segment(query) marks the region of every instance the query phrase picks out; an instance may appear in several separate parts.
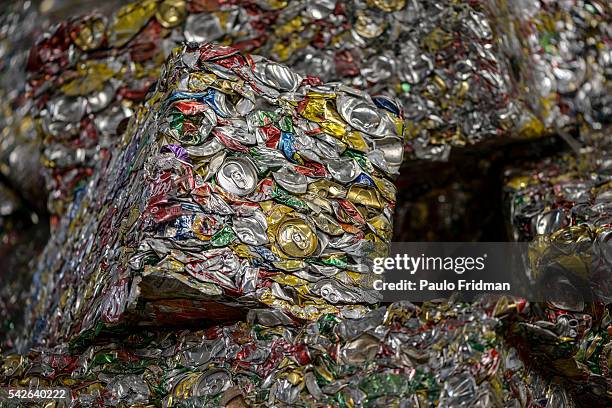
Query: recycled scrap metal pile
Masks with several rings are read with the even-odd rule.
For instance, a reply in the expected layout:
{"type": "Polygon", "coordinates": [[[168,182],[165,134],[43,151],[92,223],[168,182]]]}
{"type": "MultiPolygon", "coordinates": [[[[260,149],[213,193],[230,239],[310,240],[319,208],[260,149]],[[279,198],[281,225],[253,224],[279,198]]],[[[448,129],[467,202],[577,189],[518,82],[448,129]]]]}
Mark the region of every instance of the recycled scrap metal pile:
{"type": "MultiPolygon", "coordinates": [[[[21,219],[37,225],[45,203],[51,216],[51,235],[43,251],[30,242],[33,265],[2,272],[11,286],[1,292],[3,327],[2,385],[68,387],[73,406],[214,406],[339,406],[543,407],[606,406],[612,402],[612,286],[600,285],[588,300],[568,296],[568,302],[531,303],[520,299],[486,297],[469,304],[452,299],[438,302],[380,304],[380,294],[373,289],[372,259],[387,255],[395,221],[423,232],[422,239],[453,236],[458,217],[478,211],[468,204],[482,187],[504,194],[511,239],[545,245],[609,243],[612,229],[612,142],[608,134],[610,57],[609,8],[605,3],[526,1],[524,7],[501,1],[282,1],[140,0],[102,14],[73,17],[54,26],[32,46],[27,60],[14,26],[19,20],[43,21],[24,3],[20,13],[8,10],[4,24],[3,106],[1,152],[2,190],[0,253],[13,260],[13,246],[25,250],[21,219]],[[457,151],[475,155],[484,168],[494,169],[492,152],[526,140],[531,144],[503,163],[510,167],[494,187],[450,181],[410,202],[399,202],[397,187],[413,175],[432,182],[457,151]],[[526,149],[544,145],[558,132],[577,152],[553,142],[556,152],[533,163],[526,149]],[[23,328],[14,304],[29,295],[23,328]],[[437,205],[437,225],[428,226],[429,215],[407,222],[437,205]],[[46,177],[47,197],[34,177],[23,177],[24,172],[46,177]]],[[[581,279],[590,282],[602,272],[589,269],[581,279]]]]}

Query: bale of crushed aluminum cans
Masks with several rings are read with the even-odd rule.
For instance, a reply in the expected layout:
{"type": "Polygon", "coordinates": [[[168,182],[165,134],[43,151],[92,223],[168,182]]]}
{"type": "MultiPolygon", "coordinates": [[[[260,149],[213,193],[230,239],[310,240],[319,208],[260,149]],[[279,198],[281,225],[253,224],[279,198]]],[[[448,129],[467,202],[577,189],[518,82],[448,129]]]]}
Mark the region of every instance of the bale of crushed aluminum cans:
{"type": "Polygon", "coordinates": [[[43,168],[40,162],[40,148],[31,114],[33,104],[31,98],[25,93],[26,77],[24,67],[27,60],[29,48],[46,24],[45,20],[36,10],[32,3],[18,0],[0,10],[0,173],[5,181],[10,183],[13,188],[35,208],[44,211],[46,204],[46,191],[40,187],[44,185],[43,168]]]}
{"type": "MultiPolygon", "coordinates": [[[[34,88],[26,85],[26,68],[31,47],[51,25],[53,21],[65,18],[67,14],[84,10],[91,1],[63,0],[48,1],[44,8],[32,1],[14,0],[0,11],[0,172],[29,204],[41,212],[45,212],[47,204],[47,189],[40,187],[45,185],[45,171],[41,158],[43,140],[39,136],[37,130],[38,125],[35,118],[37,111],[36,102],[40,103],[47,96],[32,92],[34,88]]],[[[104,9],[115,4],[118,0],[111,0],[97,6],[104,9]]]]}
{"type": "Polygon", "coordinates": [[[43,159],[49,168],[48,187],[51,194],[49,206],[53,214],[63,214],[71,202],[78,202],[84,185],[122,127],[122,120],[131,115],[157,77],[159,68],[171,49],[184,41],[218,41],[280,61],[284,61],[302,75],[320,76],[326,82],[336,80],[370,92],[400,98],[407,111],[407,153],[417,159],[447,159],[452,146],[474,145],[481,142],[506,140],[513,136],[538,136],[544,127],[517,104],[510,93],[508,68],[483,10],[478,4],[462,4],[452,1],[337,2],[324,0],[313,2],[240,1],[220,2],[173,0],[140,0],[118,9],[109,20],[97,14],[67,20],[33,46],[28,66],[30,87],[36,104],[34,116],[41,122],[43,159]]]}
{"type": "Polygon", "coordinates": [[[518,241],[531,241],[538,235],[551,234],[565,227],[574,227],[579,228],[587,224],[607,237],[609,233],[609,226],[612,222],[612,197],[611,176],[612,164],[611,159],[612,145],[599,145],[595,148],[587,148],[585,153],[579,155],[565,154],[554,156],[526,168],[511,168],[507,173],[506,193],[509,206],[509,216],[513,238],[518,241]]]}
{"type": "MultiPolygon", "coordinates": [[[[307,2],[283,2],[284,7],[279,7],[273,36],[255,51],[289,63],[303,73],[320,75],[324,80],[338,80],[370,91],[400,98],[407,114],[406,149],[409,159],[446,160],[452,147],[470,146],[485,143],[498,143],[512,138],[540,136],[544,130],[542,124],[515,100],[510,83],[510,63],[500,51],[498,41],[483,3],[447,0],[435,1],[369,1],[358,0],[349,2],[317,1],[314,8],[307,2]],[[319,24],[308,24],[313,17],[325,19],[319,24]]],[[[191,16],[193,20],[211,20],[211,16],[191,16]]]]}
{"type": "Polygon", "coordinates": [[[2,337],[0,348],[4,350],[13,347],[13,340],[20,330],[23,317],[23,306],[27,301],[33,269],[29,263],[34,260],[41,251],[48,237],[48,220],[46,215],[47,197],[43,166],[41,162],[40,145],[33,116],[33,98],[26,85],[26,67],[30,47],[51,23],[53,19],[62,18],[61,13],[52,17],[48,13],[57,12],[59,7],[73,5],[74,0],[58,0],[47,3],[46,9],[41,11],[35,1],[15,0],[3,5],[0,15],[0,207],[0,321],[2,337]]]}
{"type": "Polygon", "coordinates": [[[302,327],[267,326],[243,322],[211,327],[205,330],[160,332],[146,330],[135,333],[99,333],[104,339],[89,345],[74,344],[33,352],[28,356],[5,356],[2,361],[0,383],[61,387],[69,390],[72,401],[79,406],[246,407],[256,406],[269,407],[310,406],[314,407],[451,406],[481,407],[536,406],[543,401],[549,401],[548,407],[574,407],[572,399],[563,389],[529,373],[518,358],[518,350],[506,348],[494,332],[498,321],[483,311],[485,307],[456,303],[426,303],[420,307],[404,302],[379,308],[358,319],[347,319],[326,315],[302,327]]]}
{"type": "Polygon", "coordinates": [[[558,1],[530,0],[518,2],[503,0],[491,0],[490,7],[500,34],[501,48],[513,62],[519,96],[544,123],[547,128],[557,129],[583,127],[598,130],[610,124],[612,102],[609,81],[612,66],[610,34],[610,2],[597,0],[589,1],[558,1]]]}
{"type": "MultiPolygon", "coordinates": [[[[62,18],[61,7],[75,6],[75,0],[57,0],[47,3],[44,10],[39,9],[37,2],[16,0],[4,4],[0,12],[0,299],[0,348],[4,351],[15,346],[14,340],[22,329],[23,314],[32,282],[33,262],[44,247],[49,235],[48,220],[45,209],[47,205],[47,192],[45,188],[44,170],[41,162],[40,145],[33,116],[33,100],[31,92],[27,89],[25,68],[31,46],[44,30],[50,26],[52,20],[62,18]]],[[[85,2],[80,1],[77,7],[82,7],[85,2]]],[[[76,11],[71,7],[70,12],[76,11]]]]}
{"type": "Polygon", "coordinates": [[[177,50],[168,61],[147,106],[130,123],[124,135],[125,145],[118,148],[89,185],[75,216],[64,218],[39,264],[39,285],[33,294],[37,333],[52,342],[70,338],[101,323],[114,324],[133,317],[145,324],[169,324],[187,320],[234,319],[250,307],[270,307],[276,312],[262,314],[262,320],[289,323],[294,319],[313,320],[326,313],[358,318],[379,298],[370,268],[374,257],[386,254],[392,233],[392,218],[396,191],[392,181],[402,161],[402,119],[400,107],[390,98],[374,97],[338,84],[325,85],[315,78],[300,76],[286,66],[224,46],[192,44],[177,50]]]}
{"type": "Polygon", "coordinates": [[[49,209],[52,214],[63,215],[71,202],[77,206],[87,180],[112,145],[119,124],[133,113],[134,104],[141,101],[150,85],[156,80],[159,68],[164,59],[163,46],[160,32],[165,29],[154,20],[147,26],[157,9],[156,1],[144,1],[142,7],[136,9],[128,6],[119,10],[110,23],[102,14],[89,15],[81,18],[72,18],[57,25],[52,32],[42,37],[31,50],[27,66],[29,73],[28,82],[35,101],[34,116],[40,124],[43,156],[46,165],[49,169],[47,182],[50,193],[49,209]]]}
{"type": "Polygon", "coordinates": [[[609,138],[605,135],[596,144],[579,155],[561,154],[532,165],[509,171],[506,189],[512,230],[515,240],[532,241],[530,257],[533,264],[545,260],[551,267],[540,276],[535,277],[547,294],[548,302],[513,309],[506,318],[507,340],[523,350],[524,358],[533,361],[550,375],[562,380],[583,405],[609,405],[612,401],[612,382],[609,375],[612,365],[612,252],[610,247],[612,234],[612,186],[609,138]]]}
{"type": "Polygon", "coordinates": [[[25,74],[23,67],[27,58],[27,52],[39,26],[43,20],[30,2],[16,1],[2,6],[0,13],[0,350],[5,351],[13,347],[15,339],[22,329],[23,317],[23,306],[27,300],[33,271],[28,263],[40,253],[48,235],[47,221],[40,212],[44,211],[46,198],[40,185],[44,184],[32,120],[27,113],[32,102],[22,96],[25,85],[25,74]]]}
{"type": "Polygon", "coordinates": [[[545,378],[551,378],[568,392],[580,406],[609,406],[612,402],[612,379],[609,374],[612,367],[612,255],[609,242],[601,242],[603,235],[597,235],[598,231],[587,226],[562,228],[554,233],[538,236],[530,246],[530,261],[543,266],[533,278],[546,301],[538,303],[513,300],[498,306],[498,315],[503,323],[500,332],[506,342],[520,351],[521,359],[545,378]]]}

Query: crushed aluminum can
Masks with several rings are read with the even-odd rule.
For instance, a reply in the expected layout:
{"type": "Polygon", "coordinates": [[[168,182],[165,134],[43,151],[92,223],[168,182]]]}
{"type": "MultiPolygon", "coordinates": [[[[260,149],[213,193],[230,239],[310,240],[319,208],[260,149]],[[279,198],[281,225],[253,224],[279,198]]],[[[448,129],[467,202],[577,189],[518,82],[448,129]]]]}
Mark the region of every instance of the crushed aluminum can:
{"type": "Polygon", "coordinates": [[[47,285],[34,290],[33,297],[40,300],[32,311],[30,324],[55,314],[61,316],[35,332],[35,341],[54,342],[75,337],[93,329],[101,321],[110,326],[137,318],[148,324],[164,324],[169,321],[227,320],[246,314],[248,308],[266,306],[280,311],[295,320],[313,320],[326,313],[361,317],[377,299],[369,264],[386,253],[391,237],[395,190],[392,183],[402,152],[400,111],[391,105],[376,106],[367,95],[338,84],[324,85],[289,81],[297,77],[292,70],[262,58],[253,58],[227,46],[190,44],[174,50],[146,104],[128,124],[120,148],[93,177],[82,196],[83,207],[73,217],[64,217],[39,263],[40,276],[49,276],[47,285]],[[335,101],[351,100],[343,114],[360,124],[364,115],[379,118],[372,135],[354,128],[334,109],[335,101]],[[170,78],[209,76],[208,84],[197,89],[179,90],[170,78]],[[63,239],[86,239],[54,264],[54,275],[46,275],[54,252],[67,247],[63,239]],[[341,148],[336,160],[307,147],[313,143],[334,143],[341,148]],[[254,108],[244,115],[233,105],[242,98],[252,99],[254,108]],[[257,139],[230,137],[244,131],[254,135],[257,129],[265,129],[257,139]],[[382,136],[397,138],[379,149],[375,142],[382,136]],[[335,274],[322,274],[310,265],[333,268],[335,274]],[[325,195],[310,191],[325,181],[325,195]],[[194,54],[195,63],[186,64],[185,54],[194,54]],[[175,300],[178,293],[189,294],[184,302],[175,300]],[[369,157],[372,152],[380,152],[376,162],[369,157]],[[52,289],[70,286],[68,293],[52,289]],[[203,122],[211,129],[200,134],[203,122]],[[104,197],[115,197],[110,207],[104,197]],[[185,135],[201,134],[197,141],[185,135]],[[77,230],[69,234],[70,225],[78,225],[77,230]],[[66,302],[56,302],[56,296],[63,296],[66,302]]]}

